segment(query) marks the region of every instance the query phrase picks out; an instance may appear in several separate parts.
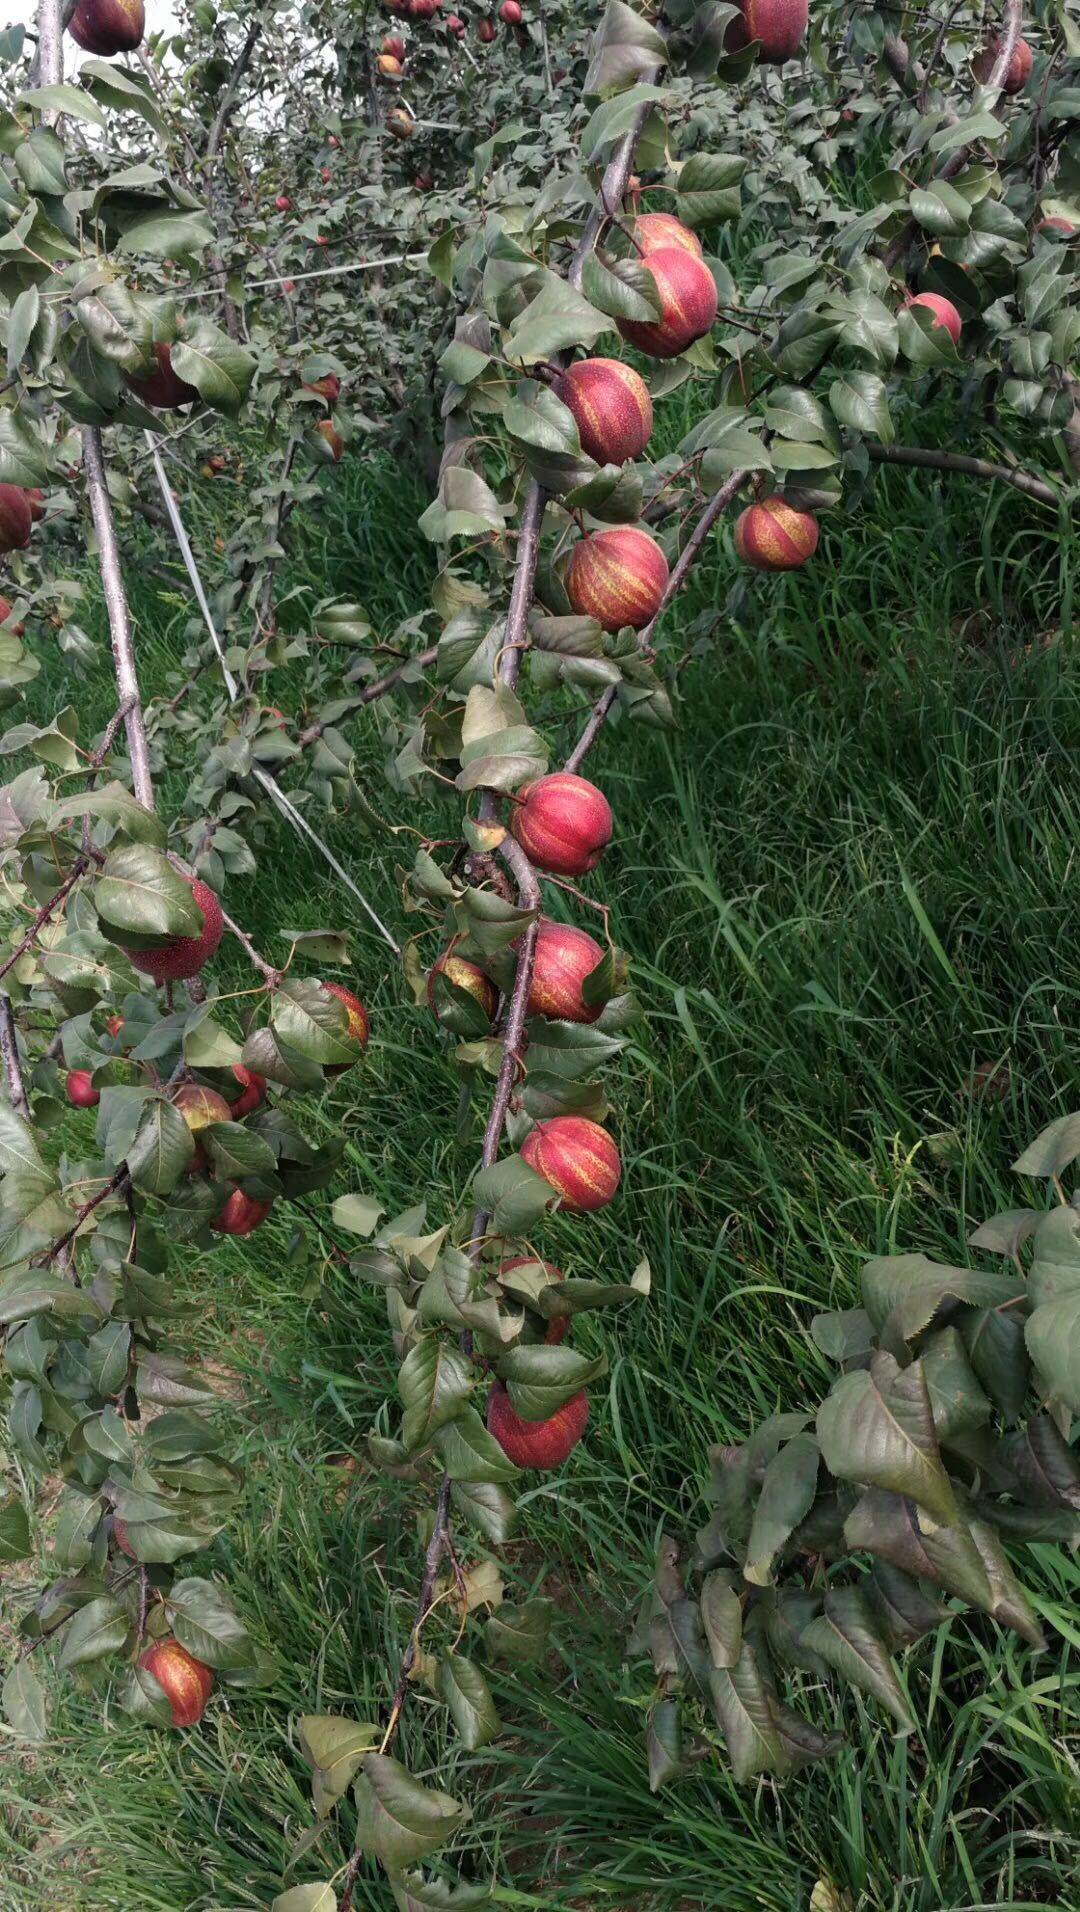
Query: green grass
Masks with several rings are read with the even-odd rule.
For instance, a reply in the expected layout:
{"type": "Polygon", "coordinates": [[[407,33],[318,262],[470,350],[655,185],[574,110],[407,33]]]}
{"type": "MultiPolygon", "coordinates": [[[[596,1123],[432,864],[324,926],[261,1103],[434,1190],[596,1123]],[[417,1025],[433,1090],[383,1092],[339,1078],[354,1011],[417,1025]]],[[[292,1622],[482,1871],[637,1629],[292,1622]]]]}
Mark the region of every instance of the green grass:
{"type": "MultiPolygon", "coordinates": [[[[850,1891],[856,1912],[951,1912],[1070,1903],[1079,1849],[1075,1562],[1045,1547],[1024,1564],[1052,1640],[1042,1657],[968,1614],[906,1663],[922,1731],[894,1742],[873,1710],[810,1692],[811,1708],[848,1729],[849,1750],[808,1777],[739,1792],[714,1756],[678,1787],[649,1796],[641,1741],[646,1690],[619,1650],[661,1524],[686,1537],[699,1519],[708,1443],[740,1439],[765,1411],[814,1401],[825,1376],[806,1329],[815,1309],[853,1300],[862,1258],[895,1246],[963,1260],[967,1226],[1020,1197],[1006,1166],[1036,1128],[1079,1101],[1075,1049],[1080,973],[1075,917],[1080,658],[1068,634],[1042,646],[1070,600],[1077,548],[1029,501],[964,482],[890,472],[865,507],[828,521],[817,561],[803,577],[746,584],[718,537],[668,625],[672,656],[692,645],[677,735],[621,725],[591,761],[616,810],[618,841],[591,885],[632,957],[647,1015],[611,1083],[628,1171],[620,1202],[588,1223],[552,1220],[542,1245],[569,1272],[626,1276],[643,1250],[655,1275],[648,1305],[577,1331],[611,1357],[587,1439],[563,1474],[526,1492],[523,1535],[503,1564],[513,1588],[543,1585],[559,1601],[558,1656],[522,1678],[495,1680],[507,1735],[479,1756],[449,1746],[441,1710],[422,1688],[411,1702],[399,1745],[412,1769],[470,1794],[478,1810],[460,1849],[464,1871],[494,1877],[504,1906],[804,1912],[818,1877],[850,1891]],[[975,1065],[1002,1060],[1011,1086],[1000,1106],[973,1100],[964,1087],[975,1065]]],[[[363,1436],[393,1380],[392,1352],[380,1298],[318,1255],[287,1259],[289,1224],[274,1217],[260,1234],[181,1270],[205,1304],[197,1345],[240,1373],[247,1487],[240,1514],[211,1556],[283,1669],[269,1694],[220,1697],[197,1734],[146,1733],[56,1681],[56,1736],[41,1754],[7,1750],[0,1851],[10,1912],[196,1912],[267,1905],[310,1814],[293,1721],[304,1710],[374,1715],[407,1636],[419,1561],[418,1496],[366,1468],[363,1436]]],[[[271,823],[257,879],[230,885],[229,907],[270,954],[279,927],[347,927],[375,1031],[366,1065],[333,1085],[319,1118],[347,1136],[347,1165],[334,1192],[360,1186],[395,1211],[425,1193],[433,1227],[462,1210],[481,1125],[456,1133],[456,1075],[424,1011],[411,1006],[387,951],[327,872],[271,823]]],[[[291,582],[365,602],[382,629],[423,606],[431,566],[398,472],[357,457],[328,491],[291,582]]],[[[175,684],[190,605],[142,573],[135,602],[146,687],[175,684]]],[[[365,837],[344,817],[329,837],[381,914],[398,929],[403,838],[365,837]]],[[[112,709],[99,610],[102,670],[83,683],[50,661],[30,703],[39,716],[70,697],[92,730],[112,709]]],[[[368,797],[392,821],[415,819],[381,782],[381,716],[370,711],[354,729],[368,797]]],[[[352,1823],[344,1811],[294,1877],[326,1877],[347,1855],[352,1823]]],[[[386,1882],[365,1872],[356,1904],[386,1908],[386,1882]]],[[[205,537],[225,494],[203,495],[192,514],[205,537]]],[[[287,672],[267,678],[266,699],[291,709],[287,672]]],[[[671,442],[685,426],[679,394],[661,410],[671,442]]]]}

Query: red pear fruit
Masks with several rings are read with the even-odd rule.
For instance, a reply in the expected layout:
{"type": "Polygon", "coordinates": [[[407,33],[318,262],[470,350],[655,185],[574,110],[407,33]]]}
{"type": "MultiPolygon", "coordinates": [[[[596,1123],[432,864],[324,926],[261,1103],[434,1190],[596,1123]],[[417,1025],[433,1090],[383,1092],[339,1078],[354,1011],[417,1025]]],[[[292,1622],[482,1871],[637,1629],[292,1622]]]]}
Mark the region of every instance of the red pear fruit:
{"type": "Polygon", "coordinates": [[[112,57],[119,53],[133,51],[142,41],[145,28],[145,14],[143,0],[79,0],[69,23],[69,30],[78,45],[89,53],[102,57],[112,57]]]}
{"type": "Polygon", "coordinates": [[[616,322],[621,335],[648,356],[663,359],[677,356],[710,331],[717,314],[718,299],[715,282],[703,259],[683,246],[668,245],[648,254],[645,262],[654,279],[661,301],[661,311],[656,319],[644,321],[621,319],[616,322]]]}
{"type": "Polygon", "coordinates": [[[524,1421],[512,1408],[507,1390],[501,1382],[495,1382],[488,1399],[487,1427],[508,1457],[518,1467],[543,1471],[550,1471],[561,1466],[583,1437],[588,1418],[587,1395],[583,1392],[573,1397],[546,1420],[535,1422],[524,1421]]]}
{"type": "Polygon", "coordinates": [[[152,347],[157,369],[146,375],[125,374],[125,383],[141,402],[154,409],[175,409],[198,400],[199,394],[195,387],[178,376],[172,366],[170,344],[158,343],[152,347]]]}
{"type": "Polygon", "coordinates": [[[126,952],[134,968],[151,977],[158,986],[168,981],[185,980],[197,975],[217,950],[225,928],[220,904],[216,895],[201,879],[184,877],[203,916],[203,929],[197,936],[180,936],[154,949],[130,950],[126,952]]]}
{"type": "Polygon", "coordinates": [[[621,1162],[615,1142],[600,1125],[584,1117],[558,1116],[537,1123],[526,1137],[520,1151],[523,1161],[552,1186],[563,1209],[570,1212],[591,1212],[606,1206],[617,1192],[621,1178],[621,1162]]]}
{"type": "Polygon", "coordinates": [[[620,526],[584,537],[572,549],[565,579],[567,593],[574,612],[596,618],[606,631],[615,632],[628,624],[638,630],[649,624],[660,609],[670,574],[663,550],[649,534],[634,526],[620,526]]]}
{"type": "Polygon", "coordinates": [[[82,1109],[92,1108],[100,1102],[100,1092],[94,1087],[91,1072],[86,1070],[73,1070],[68,1073],[66,1080],[66,1091],[68,1099],[72,1106],[82,1109]]]}
{"type": "Polygon", "coordinates": [[[594,869],[611,837],[614,819],[606,797],[593,783],[572,773],[554,772],[522,787],[510,819],[511,832],[536,868],[555,875],[581,876],[594,869]]]}
{"type": "Polygon", "coordinates": [[[555,394],[570,410],[577,425],[583,451],[602,465],[636,459],[644,451],[652,431],[653,409],[648,388],[639,373],[619,360],[592,358],[574,362],[554,385],[555,394]]]}
{"type": "Polygon", "coordinates": [[[801,568],[813,555],[818,543],[819,529],[816,519],[809,513],[797,511],[782,498],[773,496],[752,505],[742,512],[734,527],[734,544],[738,556],[755,569],[778,572],[801,568]]]}
{"type": "Polygon", "coordinates": [[[168,1637],[153,1644],[139,1659],[139,1666],[150,1673],[162,1689],[169,1701],[173,1726],[183,1728],[193,1726],[201,1719],[214,1684],[214,1676],[211,1669],[192,1655],[174,1638],[168,1637]]]}

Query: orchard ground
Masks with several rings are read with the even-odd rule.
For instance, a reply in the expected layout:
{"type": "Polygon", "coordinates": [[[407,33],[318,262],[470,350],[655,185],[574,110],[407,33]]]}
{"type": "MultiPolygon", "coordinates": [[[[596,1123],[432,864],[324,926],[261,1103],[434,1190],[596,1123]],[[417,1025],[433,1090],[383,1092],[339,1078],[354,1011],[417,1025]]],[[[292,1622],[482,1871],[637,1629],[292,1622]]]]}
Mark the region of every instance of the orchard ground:
{"type": "MultiPolygon", "coordinates": [[[[824,518],[820,552],[804,574],[752,582],[741,625],[716,619],[737,569],[726,530],[669,620],[673,647],[696,637],[677,735],[624,726],[603,741],[589,767],[612,799],[617,839],[590,883],[631,954],[649,1017],[637,1029],[615,1127],[632,1165],[621,1201],[596,1218],[551,1222],[542,1249],[569,1272],[625,1279],[643,1251],[654,1268],[651,1302],[574,1334],[607,1339],[611,1377],[591,1392],[590,1432],[560,1476],[536,1479],[502,1571],[515,1588],[542,1586],[558,1601],[557,1655],[495,1687],[510,1731],[481,1755],[441,1746],[442,1712],[421,1690],[401,1730],[416,1775],[481,1764],[489,1814],[468,1829],[466,1870],[498,1876],[501,1906],[803,1912],[820,1877],[872,1912],[1066,1904],[1077,1858],[1075,1607],[1080,1567],[1050,1547],[1026,1571],[1052,1642],[1040,1658],[978,1615],[964,1614],[906,1666],[923,1732],[895,1741],[876,1713],[814,1694],[810,1709],[866,1746],[777,1789],[737,1791],[715,1757],[676,1789],[649,1796],[643,1752],[645,1686],[621,1664],[620,1644],[661,1523],[682,1534],[697,1524],[708,1443],[740,1440],[764,1413],[815,1399],[822,1367],[806,1330],[815,1309],[851,1303],[865,1254],[908,1248],[963,1262],[965,1225],[1022,1198],[1007,1166],[1034,1131],[1077,1102],[1080,948],[1075,931],[1080,652],[1066,628],[1077,549],[1039,505],[998,487],[920,474],[885,471],[865,512],[824,518]]],[[[42,1753],[8,1757],[0,1849],[10,1912],[41,1912],[61,1895],[68,1912],[187,1912],[266,1905],[311,1814],[292,1722],[305,1710],[375,1717],[415,1601],[417,1496],[368,1468],[363,1437],[394,1376],[382,1297],[322,1258],[310,1227],[308,1262],[286,1260],[291,1221],[284,1211],[245,1243],[225,1243],[177,1271],[200,1305],[199,1347],[213,1327],[221,1379],[245,1404],[247,1499],[208,1563],[226,1569],[241,1609],[282,1663],[272,1692],[217,1694],[200,1730],[178,1735],[138,1728],[50,1678],[58,1732],[42,1753]]],[[[456,1073],[426,1008],[412,1006],[387,950],[325,868],[283,831],[252,880],[231,885],[227,905],[272,958],[281,928],[345,927],[374,1029],[365,1063],[337,1081],[309,1118],[347,1137],[339,1192],[360,1187],[394,1213],[426,1191],[431,1225],[464,1210],[480,1115],[455,1139],[456,1073]]],[[[354,456],[305,524],[291,581],[364,603],[380,630],[425,602],[433,559],[412,523],[425,501],[385,458],[354,456]]],[[[175,587],[129,563],[146,692],[174,690],[190,606],[177,563],[175,587]]],[[[383,917],[407,934],[394,873],[406,850],[348,820],[330,837],[383,917]]],[[[55,668],[31,687],[30,715],[76,700],[88,735],[113,708],[106,671],[84,682],[55,668]]],[[[373,803],[393,818],[380,769],[379,717],[373,709],[355,727],[373,803]]],[[[191,494],[192,529],[205,550],[230,494],[219,480],[191,494]]],[[[298,1876],[343,1864],[352,1827],[341,1813],[298,1876]]],[[[356,1903],[385,1907],[386,1881],[364,1873],[356,1903]]],[[[677,396],[663,407],[665,443],[683,429],[677,396]]],[[[248,986],[224,950],[214,978],[248,986]]],[[[265,692],[289,710],[286,671],[265,692]]]]}

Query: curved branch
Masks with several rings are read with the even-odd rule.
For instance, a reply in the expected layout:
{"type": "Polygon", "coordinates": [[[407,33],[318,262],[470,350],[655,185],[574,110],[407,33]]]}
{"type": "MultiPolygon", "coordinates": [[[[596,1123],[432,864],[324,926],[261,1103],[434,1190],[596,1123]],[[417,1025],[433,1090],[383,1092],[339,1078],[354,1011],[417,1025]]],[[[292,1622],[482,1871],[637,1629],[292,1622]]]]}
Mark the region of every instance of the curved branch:
{"type": "MultiPolygon", "coordinates": [[[[651,621],[637,635],[639,649],[648,650],[659,619],[681,588],[707,536],[741,487],[751,476],[749,469],[739,469],[731,474],[703,511],[687,543],[671,571],[659,608],[651,621]]],[[[575,773],[595,741],[617,699],[618,685],[611,685],[599,698],[573,750],[565,762],[564,770],[575,773]]]]}
{"type": "Polygon", "coordinates": [[[1024,470],[967,455],[941,451],[929,448],[874,444],[868,443],[865,448],[872,462],[960,473],[989,481],[1000,481],[1043,503],[1058,508],[1063,500],[1061,494],[1047,482],[1024,470]]]}

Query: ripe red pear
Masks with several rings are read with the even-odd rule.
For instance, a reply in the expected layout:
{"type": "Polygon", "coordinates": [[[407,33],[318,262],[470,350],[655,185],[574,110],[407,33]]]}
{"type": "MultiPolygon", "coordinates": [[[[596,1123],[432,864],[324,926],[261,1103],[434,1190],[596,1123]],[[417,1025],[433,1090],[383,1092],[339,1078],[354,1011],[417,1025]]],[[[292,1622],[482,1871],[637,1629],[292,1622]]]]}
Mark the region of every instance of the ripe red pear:
{"type": "Polygon", "coordinates": [[[152,347],[157,368],[148,374],[138,375],[125,374],[125,382],[133,393],[146,405],[154,409],[175,409],[198,400],[199,394],[195,387],[178,376],[172,366],[170,344],[158,343],[152,347]]]}
{"type": "Polygon", "coordinates": [[[701,257],[682,246],[666,246],[649,253],[645,262],[655,281],[661,302],[659,318],[646,321],[619,319],[617,325],[622,336],[648,356],[663,359],[679,355],[710,330],[716,318],[718,302],[716,286],[711,273],[701,257]]]}
{"type": "Polygon", "coordinates": [[[819,530],[816,519],[809,513],[797,511],[779,496],[772,496],[746,508],[737,520],[734,531],[734,544],[738,556],[755,569],[778,572],[801,568],[813,555],[818,543],[819,530]]]}
{"type": "Polygon", "coordinates": [[[942,327],[949,333],[954,345],[959,345],[962,327],[961,317],[956,307],[947,297],[931,292],[923,292],[908,300],[909,308],[921,308],[930,312],[933,320],[933,330],[942,327]]]}
{"type": "Polygon", "coordinates": [[[405,60],[406,54],[405,42],[399,35],[386,35],[379,46],[382,54],[392,57],[400,62],[405,60]]]}
{"type": "Polygon", "coordinates": [[[574,362],[554,385],[555,394],[570,410],[577,424],[582,449],[600,464],[620,463],[640,457],[648,442],[653,426],[653,407],[648,388],[638,372],[621,361],[604,358],[590,358],[574,362]]]}
{"type": "Polygon", "coordinates": [[[549,1183],[559,1199],[559,1207],[569,1212],[591,1212],[606,1206],[617,1192],[621,1178],[621,1161],[614,1141],[600,1125],[582,1116],[557,1116],[537,1123],[524,1140],[520,1152],[525,1164],[549,1183]]]}
{"type": "Polygon", "coordinates": [[[596,866],[612,835],[613,821],[610,806],[602,791],[587,780],[570,772],[555,772],[523,786],[510,818],[510,830],[534,866],[553,875],[584,876],[596,866]]]}
{"type": "Polygon", "coordinates": [[[267,1087],[266,1078],[241,1064],[237,1064],[232,1066],[232,1074],[241,1087],[241,1095],[229,1105],[229,1119],[237,1121],[261,1106],[265,1099],[267,1087]]]}
{"type": "Polygon", "coordinates": [[[573,548],[565,576],[567,594],[574,612],[596,618],[605,630],[614,633],[626,625],[641,630],[659,611],[670,575],[663,551],[649,534],[635,526],[619,526],[582,538],[573,548]]]}
{"type": "MultiPolygon", "coordinates": [[[[366,1048],[370,1031],[370,1019],[360,999],[338,982],[323,982],[321,987],[342,1004],[347,1013],[349,1034],[355,1038],[362,1048],[366,1048]]],[[[336,1077],[353,1065],[345,1063],[326,1066],[325,1073],[328,1078],[336,1077]]]]}
{"type": "MultiPolygon", "coordinates": [[[[1018,38],[1002,84],[1002,91],[1011,96],[1020,93],[1026,86],[1031,75],[1034,58],[1030,45],[1023,38],[1018,38]]],[[[987,84],[1002,48],[1003,43],[1000,37],[996,38],[979,52],[972,61],[972,70],[980,85],[987,84]]]]}
{"type": "Polygon", "coordinates": [[[315,430],[324,440],[328,448],[333,462],[340,462],[344,451],[344,439],[331,420],[325,418],[316,425],[315,430]]]}
{"type": "Polygon", "coordinates": [[[275,197],[274,205],[277,210],[281,212],[290,211],[292,204],[291,198],[287,195],[281,194],[275,197]]]}
{"type": "Polygon", "coordinates": [[[203,929],[197,936],[180,936],[157,948],[125,951],[134,968],[150,977],[159,985],[169,981],[185,980],[197,975],[214,954],[220,944],[224,928],[224,920],[217,896],[202,879],[186,877],[182,879],[191,888],[193,897],[203,915],[203,929]]]}
{"type": "Polygon", "coordinates": [[[696,235],[674,215],[663,213],[648,213],[637,216],[632,227],[632,236],[638,252],[647,259],[651,253],[672,248],[681,248],[699,259],[703,258],[703,249],[696,235]]]}
{"type": "Polygon", "coordinates": [[[162,1689],[169,1701],[173,1726],[183,1728],[193,1726],[201,1719],[214,1684],[214,1676],[211,1669],[192,1655],[176,1640],[170,1636],[153,1644],[139,1659],[139,1666],[150,1673],[162,1689]]]}
{"type": "Polygon", "coordinates": [[[523,17],[522,7],[517,0],[503,0],[503,4],[499,8],[499,17],[507,26],[517,26],[521,24],[523,17]]]}
{"type": "Polygon", "coordinates": [[[86,1070],[73,1070],[68,1073],[66,1080],[66,1091],[68,1099],[72,1106],[82,1109],[92,1108],[100,1102],[100,1092],[94,1087],[91,1072],[86,1070]]]}
{"type": "Polygon", "coordinates": [[[33,521],[33,515],[29,498],[24,488],[3,482],[0,486],[0,554],[23,548],[29,543],[33,521]]]}
{"type": "Polygon", "coordinates": [[[524,1421],[512,1408],[508,1392],[502,1382],[495,1382],[488,1399],[487,1427],[508,1457],[518,1467],[549,1471],[561,1466],[583,1437],[588,1417],[587,1395],[582,1392],[573,1397],[546,1420],[535,1422],[524,1421]]]}
{"type": "Polygon", "coordinates": [[[258,1200],[250,1196],[238,1187],[234,1187],[222,1208],[210,1225],[213,1230],[235,1237],[245,1237],[252,1233],[267,1217],[273,1205],[272,1200],[258,1200]]]}
{"type": "Polygon", "coordinates": [[[527,1002],[528,1014],[585,1024],[593,1023],[601,1013],[603,1004],[590,1005],[585,1002],[582,991],[585,978],[603,961],[604,951],[596,941],[580,928],[541,918],[536,940],[534,965],[527,1002]]]}
{"type": "Polygon", "coordinates": [[[435,979],[438,974],[444,974],[448,981],[473,997],[490,1021],[494,1015],[498,999],[498,992],[493,982],[478,965],[449,950],[438,957],[428,972],[427,985],[427,999],[432,1012],[438,1015],[435,979]]]}
{"type": "Polygon", "coordinates": [[[478,39],[484,44],[490,44],[496,39],[496,28],[492,20],[485,18],[479,22],[477,30],[478,39]]]}
{"type": "Polygon", "coordinates": [[[730,24],[725,44],[726,51],[739,51],[755,40],[758,44],[758,60],[763,63],[783,63],[798,52],[807,31],[809,12],[809,0],[736,0],[741,17],[730,24]]]}
{"type": "Polygon", "coordinates": [[[142,41],[145,28],[145,14],[143,0],[79,0],[69,23],[69,30],[78,45],[86,51],[100,57],[112,57],[119,53],[133,51],[142,41]]]}
{"type": "MultiPolygon", "coordinates": [[[[540,1317],[544,1322],[543,1342],[547,1345],[559,1345],[565,1338],[570,1326],[570,1315],[557,1315],[550,1318],[540,1317]]],[[[536,1265],[538,1258],[533,1256],[519,1256],[505,1259],[498,1264],[498,1276],[508,1275],[518,1268],[536,1265]]],[[[555,1285],[566,1280],[563,1271],[555,1265],[544,1262],[540,1263],[549,1284],[555,1285]]]]}

